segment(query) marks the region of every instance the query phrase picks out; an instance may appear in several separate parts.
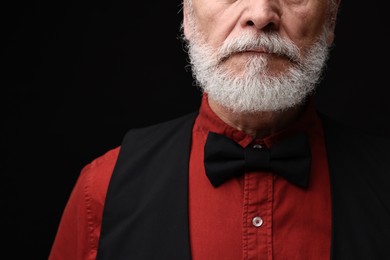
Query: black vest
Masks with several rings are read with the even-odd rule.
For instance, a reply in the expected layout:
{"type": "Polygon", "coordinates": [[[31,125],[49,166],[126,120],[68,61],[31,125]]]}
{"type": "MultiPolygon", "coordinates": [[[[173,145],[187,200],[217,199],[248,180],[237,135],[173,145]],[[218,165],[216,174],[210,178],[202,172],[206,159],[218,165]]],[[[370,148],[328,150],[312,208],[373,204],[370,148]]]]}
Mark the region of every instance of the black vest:
{"type": "MultiPolygon", "coordinates": [[[[191,260],[191,254],[189,240],[188,213],[188,170],[192,128],[197,114],[193,113],[171,121],[144,128],[130,130],[124,138],[116,165],[109,186],[104,211],[97,260],[191,260]]],[[[390,140],[383,137],[374,137],[353,131],[323,117],[330,173],[332,201],[332,227],[331,260],[390,260],[390,140]]]]}

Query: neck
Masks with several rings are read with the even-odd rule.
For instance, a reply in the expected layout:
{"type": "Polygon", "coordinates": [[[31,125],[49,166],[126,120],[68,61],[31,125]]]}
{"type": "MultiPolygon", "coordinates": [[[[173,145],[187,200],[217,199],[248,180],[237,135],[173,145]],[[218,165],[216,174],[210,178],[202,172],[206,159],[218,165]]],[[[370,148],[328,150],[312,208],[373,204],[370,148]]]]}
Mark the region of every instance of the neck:
{"type": "Polygon", "coordinates": [[[223,106],[208,97],[208,102],[210,107],[216,115],[220,117],[222,121],[231,126],[246,133],[247,134],[255,138],[262,138],[270,135],[283,129],[287,127],[297,120],[303,112],[304,105],[299,105],[285,110],[279,111],[267,111],[252,113],[233,113],[230,109],[223,106]]]}

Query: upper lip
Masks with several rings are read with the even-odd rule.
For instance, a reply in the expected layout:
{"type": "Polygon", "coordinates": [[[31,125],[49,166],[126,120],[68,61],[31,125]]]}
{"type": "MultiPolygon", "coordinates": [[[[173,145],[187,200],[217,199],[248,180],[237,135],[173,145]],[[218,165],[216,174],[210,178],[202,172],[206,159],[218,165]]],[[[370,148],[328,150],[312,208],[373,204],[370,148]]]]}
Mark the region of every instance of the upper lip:
{"type": "Polygon", "coordinates": [[[268,51],[263,48],[247,48],[249,49],[238,50],[225,56],[221,57],[221,60],[225,60],[229,57],[235,54],[237,54],[249,52],[261,53],[274,55],[278,55],[278,54],[271,52],[268,51]]]}
{"type": "Polygon", "coordinates": [[[243,50],[236,53],[249,52],[254,52],[267,54],[274,55],[281,57],[283,57],[287,58],[291,60],[295,60],[290,57],[284,54],[273,52],[268,51],[262,48],[249,48],[251,49],[243,50]]]}
{"type": "Polygon", "coordinates": [[[239,50],[234,53],[238,53],[251,52],[263,53],[270,54],[273,54],[263,48],[249,48],[247,49],[239,50]]]}
{"type": "Polygon", "coordinates": [[[261,48],[251,48],[246,50],[240,51],[243,52],[254,52],[265,53],[269,53],[269,52],[261,48]]]}

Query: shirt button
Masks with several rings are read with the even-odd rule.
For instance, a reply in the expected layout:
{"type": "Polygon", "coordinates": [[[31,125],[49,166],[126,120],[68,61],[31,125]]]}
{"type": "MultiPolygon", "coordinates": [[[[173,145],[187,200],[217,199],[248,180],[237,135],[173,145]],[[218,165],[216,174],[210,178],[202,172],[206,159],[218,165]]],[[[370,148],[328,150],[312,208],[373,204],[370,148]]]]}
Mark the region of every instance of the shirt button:
{"type": "Polygon", "coordinates": [[[261,217],[257,216],[252,219],[252,224],[256,227],[260,227],[263,223],[263,221],[261,217]]]}
{"type": "Polygon", "coordinates": [[[254,144],[256,145],[253,145],[253,149],[262,149],[263,148],[262,145],[258,144],[254,144]]]}

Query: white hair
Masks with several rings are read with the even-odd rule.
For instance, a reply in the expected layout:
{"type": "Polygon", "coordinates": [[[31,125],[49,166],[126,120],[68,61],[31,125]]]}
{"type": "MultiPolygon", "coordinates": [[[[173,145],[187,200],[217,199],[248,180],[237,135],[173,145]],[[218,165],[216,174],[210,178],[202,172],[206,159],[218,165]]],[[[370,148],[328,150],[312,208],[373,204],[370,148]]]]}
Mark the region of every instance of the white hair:
{"type": "Polygon", "coordinates": [[[249,33],[243,34],[236,38],[227,40],[218,48],[213,48],[204,41],[203,36],[195,23],[191,0],[185,0],[187,16],[187,25],[191,35],[191,40],[186,42],[193,75],[201,90],[209,95],[213,100],[235,112],[255,112],[283,110],[301,103],[314,91],[324,68],[329,55],[329,47],[326,42],[328,30],[324,29],[321,36],[303,55],[295,44],[287,39],[283,39],[276,33],[269,32],[256,35],[249,33]],[[276,75],[271,75],[268,71],[268,58],[261,56],[255,56],[248,58],[242,74],[234,73],[221,62],[234,53],[250,49],[255,47],[262,48],[271,53],[287,57],[292,61],[287,71],[276,75]]]}

